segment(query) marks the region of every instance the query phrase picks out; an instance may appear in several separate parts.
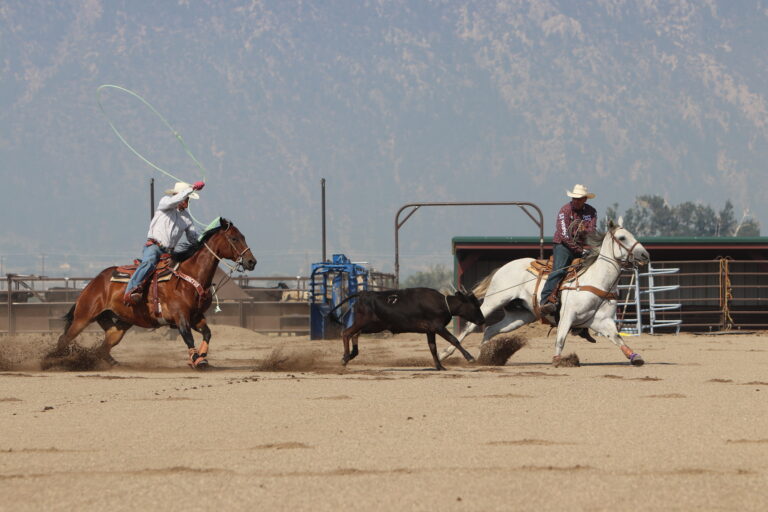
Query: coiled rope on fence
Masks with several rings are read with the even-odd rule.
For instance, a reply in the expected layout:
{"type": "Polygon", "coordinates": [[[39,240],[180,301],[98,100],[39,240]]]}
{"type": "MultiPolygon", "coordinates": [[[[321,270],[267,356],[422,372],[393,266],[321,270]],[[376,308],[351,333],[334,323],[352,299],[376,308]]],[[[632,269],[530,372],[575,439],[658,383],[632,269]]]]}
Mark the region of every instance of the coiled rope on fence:
{"type": "Polygon", "coordinates": [[[719,260],[719,292],[720,306],[722,314],[722,330],[730,330],[733,326],[733,320],[730,313],[730,303],[733,298],[729,269],[729,258],[721,257],[719,260]]]}

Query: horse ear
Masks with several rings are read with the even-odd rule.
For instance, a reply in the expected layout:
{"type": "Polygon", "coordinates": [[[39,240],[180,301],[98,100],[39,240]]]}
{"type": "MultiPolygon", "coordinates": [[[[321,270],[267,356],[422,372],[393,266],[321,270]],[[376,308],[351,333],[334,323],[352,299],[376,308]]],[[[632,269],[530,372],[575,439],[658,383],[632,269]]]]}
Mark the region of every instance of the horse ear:
{"type": "Polygon", "coordinates": [[[623,225],[623,216],[620,216],[617,222],[618,227],[622,227],[623,225]]]}
{"type": "Polygon", "coordinates": [[[614,219],[609,219],[608,222],[607,226],[609,230],[613,230],[616,226],[616,225],[613,220],[614,219]]]}

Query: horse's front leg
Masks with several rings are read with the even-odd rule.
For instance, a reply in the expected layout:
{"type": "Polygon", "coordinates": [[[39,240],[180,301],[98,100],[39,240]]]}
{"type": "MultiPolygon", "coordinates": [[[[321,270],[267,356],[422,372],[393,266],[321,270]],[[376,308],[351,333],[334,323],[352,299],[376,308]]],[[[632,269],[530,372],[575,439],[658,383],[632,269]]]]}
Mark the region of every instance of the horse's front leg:
{"type": "Polygon", "coordinates": [[[178,330],[188,349],[189,356],[188,363],[189,367],[204,369],[207,365],[207,360],[201,357],[194,345],[194,338],[190,326],[189,321],[186,317],[182,317],[177,323],[178,330]]]}
{"type": "Polygon", "coordinates": [[[202,334],[203,340],[200,347],[199,352],[200,357],[205,358],[207,357],[209,348],[209,344],[211,337],[211,331],[207,324],[207,319],[202,315],[200,319],[193,327],[194,330],[202,334]]]}
{"type": "Polygon", "coordinates": [[[590,327],[599,334],[611,340],[622,352],[632,365],[637,366],[642,366],[644,361],[640,354],[636,353],[627,345],[619,334],[612,314],[610,316],[602,315],[599,311],[590,327]]]}

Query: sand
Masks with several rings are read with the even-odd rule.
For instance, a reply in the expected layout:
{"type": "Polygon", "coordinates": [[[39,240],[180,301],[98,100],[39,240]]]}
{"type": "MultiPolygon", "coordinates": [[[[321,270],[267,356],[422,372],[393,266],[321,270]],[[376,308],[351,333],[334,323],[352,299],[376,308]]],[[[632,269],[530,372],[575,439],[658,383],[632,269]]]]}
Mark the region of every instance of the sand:
{"type": "MultiPolygon", "coordinates": [[[[261,335],[237,328],[214,326],[209,371],[187,369],[185,345],[164,331],[130,332],[113,353],[121,366],[78,371],[40,370],[39,359],[53,344],[54,336],[0,337],[0,509],[5,510],[484,510],[764,510],[768,501],[768,346],[766,333],[699,336],[691,334],[629,337],[626,341],[648,361],[644,367],[632,367],[609,341],[599,338],[596,345],[570,336],[564,353],[577,353],[581,367],[554,368],[550,365],[554,335],[537,326],[518,330],[527,343],[503,366],[470,366],[455,356],[445,362],[448,372],[435,372],[423,336],[405,335],[360,338],[361,355],[345,369],[340,365],[342,342],[261,335]]],[[[480,337],[472,334],[464,344],[476,356],[480,337]]],[[[91,335],[80,342],[87,345],[97,340],[91,335]]]]}

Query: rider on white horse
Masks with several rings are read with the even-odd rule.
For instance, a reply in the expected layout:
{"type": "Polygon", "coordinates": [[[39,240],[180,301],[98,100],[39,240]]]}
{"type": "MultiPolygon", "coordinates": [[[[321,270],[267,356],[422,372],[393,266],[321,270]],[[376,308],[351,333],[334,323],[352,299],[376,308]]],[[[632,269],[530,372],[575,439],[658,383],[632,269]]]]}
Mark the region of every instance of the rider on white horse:
{"type": "Polygon", "coordinates": [[[198,199],[199,195],[195,191],[201,190],[205,184],[201,180],[191,185],[181,182],[177,182],[174,188],[166,191],[166,195],[160,200],[150,224],[146,242],[143,248],[141,263],[132,276],[127,285],[123,301],[128,305],[135,305],[139,303],[142,297],[141,291],[142,284],[146,278],[152,274],[162,254],[176,249],[182,234],[186,234],[188,242],[196,241],[198,235],[191,217],[188,211],[189,198],[198,199]]]}
{"type": "Polygon", "coordinates": [[[587,235],[596,230],[597,214],[595,208],[586,203],[587,199],[595,198],[595,194],[588,192],[587,187],[581,184],[576,184],[572,191],[566,191],[567,196],[573,199],[559,210],[556,221],[556,227],[553,242],[553,261],[552,270],[543,288],[540,301],[541,305],[540,312],[542,316],[554,314],[557,309],[557,288],[560,282],[565,276],[569,267],[575,258],[585,256],[584,243],[587,235]]]}

